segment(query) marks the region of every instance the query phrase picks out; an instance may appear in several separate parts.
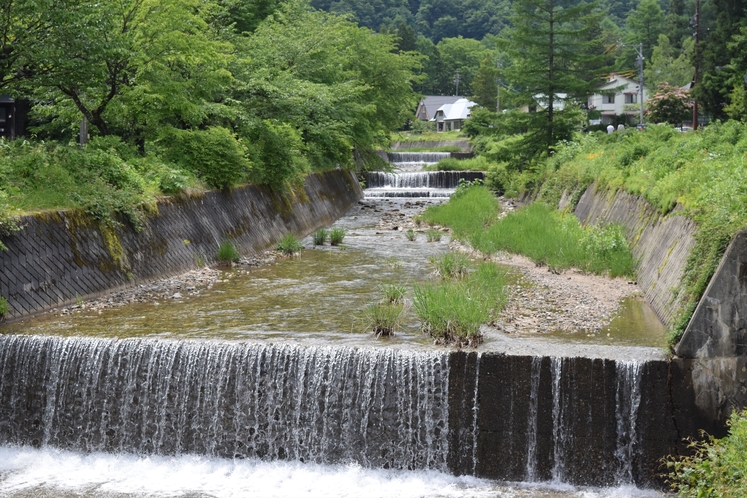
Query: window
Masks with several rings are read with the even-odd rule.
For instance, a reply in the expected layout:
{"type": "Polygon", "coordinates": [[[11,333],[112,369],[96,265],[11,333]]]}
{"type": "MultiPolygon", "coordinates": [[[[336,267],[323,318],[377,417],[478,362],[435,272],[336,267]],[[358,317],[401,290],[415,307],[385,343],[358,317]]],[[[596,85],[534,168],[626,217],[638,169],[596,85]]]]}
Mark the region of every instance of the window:
{"type": "Polygon", "coordinates": [[[615,102],[615,95],[613,94],[609,95],[605,95],[603,98],[603,103],[606,104],[614,104],[615,102]]]}
{"type": "Polygon", "coordinates": [[[637,94],[631,93],[627,93],[623,96],[625,96],[625,104],[632,104],[637,103],[637,94]]]}

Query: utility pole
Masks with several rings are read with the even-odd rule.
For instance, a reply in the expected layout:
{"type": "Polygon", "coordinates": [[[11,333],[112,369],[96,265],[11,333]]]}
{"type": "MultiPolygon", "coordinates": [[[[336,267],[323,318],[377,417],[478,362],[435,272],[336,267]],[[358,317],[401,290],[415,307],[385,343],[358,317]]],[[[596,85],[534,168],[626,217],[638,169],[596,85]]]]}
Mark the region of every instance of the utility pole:
{"type": "Polygon", "coordinates": [[[456,86],[456,91],[455,96],[457,96],[459,95],[459,91],[460,75],[459,71],[457,69],[455,77],[454,82],[456,86]]]}
{"type": "Polygon", "coordinates": [[[501,93],[500,84],[500,77],[501,61],[501,57],[499,54],[497,62],[497,73],[496,77],[497,89],[497,96],[496,113],[500,113],[500,91],[501,93]]]}
{"type": "Polygon", "coordinates": [[[631,47],[636,51],[637,55],[636,62],[638,69],[639,95],[640,104],[639,119],[639,123],[640,125],[644,124],[644,78],[643,71],[644,63],[643,46],[642,42],[637,45],[629,45],[618,43],[618,47],[631,47]]]}
{"type": "MultiPolygon", "coordinates": [[[[700,55],[698,50],[699,38],[700,5],[700,0],[696,0],[696,9],[694,19],[694,25],[695,31],[694,35],[695,41],[694,49],[695,53],[695,63],[693,80],[690,91],[692,91],[698,83],[699,61],[700,55]]],[[[693,118],[692,127],[694,131],[698,128],[698,105],[697,100],[693,99],[693,118]]]]}

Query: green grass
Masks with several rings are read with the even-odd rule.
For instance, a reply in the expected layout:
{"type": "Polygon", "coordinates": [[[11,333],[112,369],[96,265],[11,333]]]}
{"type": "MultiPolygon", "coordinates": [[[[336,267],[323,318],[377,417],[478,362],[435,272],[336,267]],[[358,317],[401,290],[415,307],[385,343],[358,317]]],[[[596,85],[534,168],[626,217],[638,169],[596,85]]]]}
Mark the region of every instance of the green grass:
{"type": "Polygon", "coordinates": [[[410,241],[415,241],[416,237],[416,234],[414,230],[410,229],[405,233],[407,240],[410,241]]]}
{"type": "Polygon", "coordinates": [[[401,132],[392,134],[392,142],[413,142],[426,141],[430,142],[435,141],[466,140],[467,136],[458,131],[437,132],[433,131],[425,131],[421,133],[415,133],[401,132]]]}
{"type": "Polygon", "coordinates": [[[337,227],[331,229],[329,236],[330,236],[330,244],[333,246],[337,246],[341,244],[346,234],[345,229],[337,227]]]}
{"type": "Polygon", "coordinates": [[[668,481],[673,491],[682,498],[719,497],[731,497],[744,496],[747,489],[747,422],[747,411],[738,412],[734,411],[729,421],[730,429],[727,437],[720,439],[710,437],[704,441],[689,444],[693,455],[679,458],[671,457],[667,460],[667,465],[670,470],[668,481]]]}
{"type": "Polygon", "coordinates": [[[431,229],[426,231],[426,238],[427,242],[436,242],[440,241],[442,237],[442,233],[438,230],[435,230],[431,229]]]}
{"type": "Polygon", "coordinates": [[[443,146],[441,147],[431,147],[433,148],[425,147],[409,147],[405,149],[389,150],[389,152],[463,152],[461,148],[457,146],[443,146]]]}
{"type": "Polygon", "coordinates": [[[302,250],[303,246],[299,240],[292,234],[288,234],[277,244],[276,249],[282,253],[286,255],[291,255],[296,253],[302,250]]]}
{"type": "Polygon", "coordinates": [[[1,318],[8,313],[9,309],[9,304],[5,297],[1,296],[0,297],[0,318],[1,318]]]}
{"type": "Polygon", "coordinates": [[[329,232],[324,228],[319,228],[313,233],[312,237],[314,245],[324,245],[329,237],[329,232]]]}
{"type": "Polygon", "coordinates": [[[468,273],[469,261],[466,255],[462,253],[451,252],[439,257],[431,257],[430,262],[436,267],[436,272],[441,278],[448,279],[460,279],[466,277],[468,273]]]}
{"type": "Polygon", "coordinates": [[[459,346],[479,344],[482,340],[481,325],[490,322],[497,316],[505,302],[506,295],[504,290],[505,272],[493,263],[481,263],[466,278],[459,280],[445,280],[441,282],[414,286],[413,309],[420,319],[422,331],[431,336],[439,343],[452,344],[459,346]]]}
{"type": "Polygon", "coordinates": [[[404,307],[403,303],[378,303],[367,306],[363,313],[363,320],[365,324],[365,328],[370,331],[377,337],[393,335],[400,323],[402,314],[404,307]]]}
{"type": "Polygon", "coordinates": [[[583,227],[573,215],[563,214],[543,203],[538,202],[509,214],[498,222],[496,202],[491,193],[484,187],[468,187],[462,195],[453,196],[447,204],[431,207],[422,215],[426,221],[449,226],[457,238],[468,241],[474,248],[486,254],[502,251],[525,255],[537,263],[559,269],[576,268],[596,274],[605,274],[611,277],[634,274],[635,263],[622,230],[619,226],[600,227],[583,227]]]}
{"type": "Polygon", "coordinates": [[[217,254],[217,259],[222,262],[238,262],[240,258],[240,254],[237,248],[232,242],[225,240],[220,245],[217,254]]]}
{"type": "Polygon", "coordinates": [[[381,284],[380,289],[384,295],[383,303],[395,304],[399,304],[404,302],[406,292],[406,288],[404,285],[394,284],[381,284]]]}
{"type": "Polygon", "coordinates": [[[471,186],[457,191],[446,204],[428,207],[422,216],[423,220],[429,223],[450,227],[453,231],[453,236],[458,239],[462,239],[468,235],[484,229],[492,225],[497,219],[500,212],[499,204],[495,197],[487,188],[469,185],[471,186]]]}

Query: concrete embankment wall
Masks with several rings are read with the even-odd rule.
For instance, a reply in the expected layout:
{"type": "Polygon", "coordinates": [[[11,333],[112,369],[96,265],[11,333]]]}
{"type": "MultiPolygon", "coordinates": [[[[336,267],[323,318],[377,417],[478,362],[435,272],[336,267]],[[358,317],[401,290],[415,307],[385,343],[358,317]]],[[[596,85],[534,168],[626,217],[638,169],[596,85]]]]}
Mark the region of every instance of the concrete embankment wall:
{"type": "Polygon", "coordinates": [[[125,223],[113,229],[105,227],[79,212],[64,211],[24,217],[21,221],[22,231],[3,239],[9,250],[0,252],[0,294],[8,300],[10,307],[7,319],[14,319],[58,307],[117,288],[189,270],[215,261],[219,245],[224,239],[233,242],[244,255],[267,249],[288,233],[303,236],[321,226],[330,224],[363,196],[360,187],[352,172],[338,170],[308,176],[304,186],[291,193],[280,194],[261,187],[249,186],[225,192],[215,191],[185,198],[169,198],[158,203],[158,214],[148,218],[140,232],[125,223]]]}
{"type": "MultiPolygon", "coordinates": [[[[693,408],[691,420],[697,421],[696,427],[715,435],[724,435],[726,431],[725,423],[733,410],[747,408],[747,232],[741,232],[732,240],[696,309],[675,351],[676,355],[671,382],[689,386],[686,390],[693,408]]],[[[609,193],[596,191],[592,185],[583,193],[575,210],[576,215],[583,223],[620,223],[626,228],[633,254],[639,260],[637,278],[644,295],[662,321],[671,327],[683,308],[681,287],[687,261],[694,247],[696,226],[693,221],[674,212],[664,216],[642,199],[623,192],[609,193]]],[[[689,422],[681,421],[678,426],[683,427],[689,422]]]]}
{"type": "Polygon", "coordinates": [[[694,237],[696,226],[693,221],[676,213],[663,216],[652,206],[644,200],[622,191],[611,193],[597,191],[592,184],[582,195],[575,209],[576,216],[585,224],[603,223],[618,223],[626,228],[633,255],[639,262],[637,268],[637,279],[645,298],[665,325],[672,326],[683,307],[683,293],[679,292],[687,260],[695,242],[694,237]]]}

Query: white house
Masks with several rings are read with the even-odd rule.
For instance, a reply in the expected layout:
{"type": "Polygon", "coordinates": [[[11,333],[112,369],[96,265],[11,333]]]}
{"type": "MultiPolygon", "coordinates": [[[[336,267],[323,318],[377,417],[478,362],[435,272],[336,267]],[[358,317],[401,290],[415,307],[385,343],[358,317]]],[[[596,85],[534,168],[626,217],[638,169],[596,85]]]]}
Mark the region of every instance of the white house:
{"type": "Polygon", "coordinates": [[[416,118],[423,121],[429,121],[433,120],[438,109],[445,104],[452,104],[463,97],[455,96],[423,96],[420,101],[416,113],[416,118]]]}
{"type": "MultiPolygon", "coordinates": [[[[615,116],[626,115],[630,121],[631,117],[636,121],[640,114],[641,96],[640,87],[638,81],[623,76],[612,74],[606,82],[598,87],[596,92],[588,98],[588,110],[601,111],[601,124],[614,124],[615,116]]],[[[643,91],[643,103],[647,100],[648,94],[644,84],[643,91]]]]}
{"type": "Polygon", "coordinates": [[[477,104],[467,99],[461,98],[452,103],[444,104],[439,107],[431,121],[435,121],[436,125],[436,131],[439,132],[457,130],[461,130],[465,120],[471,116],[471,108],[477,104]]]}

